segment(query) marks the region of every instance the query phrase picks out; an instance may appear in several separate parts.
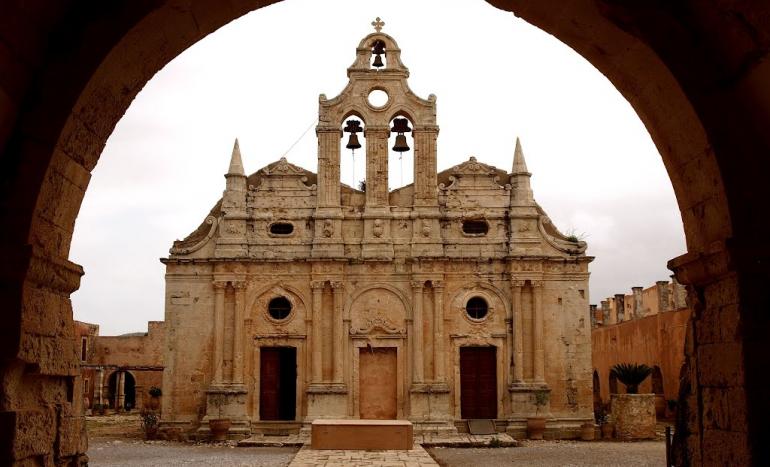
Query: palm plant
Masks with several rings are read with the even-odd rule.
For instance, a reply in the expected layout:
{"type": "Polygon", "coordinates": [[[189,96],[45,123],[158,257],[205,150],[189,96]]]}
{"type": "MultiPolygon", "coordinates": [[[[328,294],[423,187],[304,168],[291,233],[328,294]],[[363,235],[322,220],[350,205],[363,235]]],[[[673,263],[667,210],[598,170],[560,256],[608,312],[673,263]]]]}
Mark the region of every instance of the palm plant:
{"type": "Polygon", "coordinates": [[[638,386],[654,371],[650,367],[644,364],[630,363],[621,363],[613,366],[611,371],[626,387],[628,394],[638,394],[638,386]]]}

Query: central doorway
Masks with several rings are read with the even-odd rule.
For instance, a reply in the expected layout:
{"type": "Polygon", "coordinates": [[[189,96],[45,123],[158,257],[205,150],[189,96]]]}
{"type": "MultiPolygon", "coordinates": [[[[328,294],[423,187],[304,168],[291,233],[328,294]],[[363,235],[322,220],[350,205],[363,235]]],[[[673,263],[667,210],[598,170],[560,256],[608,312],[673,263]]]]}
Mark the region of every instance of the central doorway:
{"type": "Polygon", "coordinates": [[[397,349],[393,347],[377,348],[368,347],[359,349],[359,414],[361,419],[397,419],[397,349]]]}
{"type": "Polygon", "coordinates": [[[497,419],[497,392],[496,347],[461,347],[460,352],[460,377],[461,419],[497,419]]]}
{"type": "Polygon", "coordinates": [[[296,347],[262,347],[260,351],[260,420],[296,420],[296,347]]]}

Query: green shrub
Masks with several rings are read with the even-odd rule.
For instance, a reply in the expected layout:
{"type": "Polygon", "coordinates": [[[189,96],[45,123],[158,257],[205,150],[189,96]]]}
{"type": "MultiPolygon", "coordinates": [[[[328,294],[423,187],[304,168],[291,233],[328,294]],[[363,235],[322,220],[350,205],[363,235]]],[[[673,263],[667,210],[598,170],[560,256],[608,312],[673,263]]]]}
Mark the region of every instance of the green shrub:
{"type": "Polygon", "coordinates": [[[621,363],[613,366],[611,372],[626,386],[628,394],[638,394],[638,386],[654,371],[650,367],[644,364],[630,363],[621,363]]]}

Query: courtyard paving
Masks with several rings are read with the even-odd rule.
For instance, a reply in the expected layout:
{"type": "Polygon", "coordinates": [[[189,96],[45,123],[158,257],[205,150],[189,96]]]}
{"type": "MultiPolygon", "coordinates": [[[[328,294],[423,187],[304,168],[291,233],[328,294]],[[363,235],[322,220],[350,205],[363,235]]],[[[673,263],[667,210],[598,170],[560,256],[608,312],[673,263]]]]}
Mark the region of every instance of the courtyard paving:
{"type": "Polygon", "coordinates": [[[129,439],[122,440],[97,438],[91,440],[88,455],[90,459],[89,465],[95,467],[161,466],[210,467],[228,466],[279,467],[338,467],[361,466],[414,467],[438,466],[459,467],[532,466],[537,467],[576,466],[665,466],[665,450],[663,441],[627,442],[522,441],[520,447],[504,448],[448,448],[436,447],[426,450],[421,447],[408,451],[316,451],[305,448],[299,450],[295,447],[237,447],[233,444],[197,444],[129,439]]]}

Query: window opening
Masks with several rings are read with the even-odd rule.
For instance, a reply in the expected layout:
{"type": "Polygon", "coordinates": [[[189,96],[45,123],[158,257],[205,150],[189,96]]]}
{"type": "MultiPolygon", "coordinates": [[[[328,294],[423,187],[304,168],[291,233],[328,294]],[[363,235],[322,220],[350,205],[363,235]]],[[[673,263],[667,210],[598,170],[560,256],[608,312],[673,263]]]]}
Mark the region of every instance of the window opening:
{"type": "Polygon", "coordinates": [[[365,135],[361,120],[355,117],[346,121],[342,131],[348,134],[348,138],[345,144],[344,148],[350,150],[351,158],[341,158],[340,165],[340,176],[342,181],[357,190],[365,180],[366,175],[365,170],[365,164],[361,164],[357,167],[355,150],[365,147],[365,135]]]}
{"type": "Polygon", "coordinates": [[[473,319],[480,320],[484,318],[488,313],[488,305],[485,299],[481,297],[474,297],[467,301],[466,308],[466,314],[473,319]]]}
{"type": "Polygon", "coordinates": [[[462,222],[462,229],[465,234],[476,235],[487,235],[489,227],[487,222],[483,220],[466,220],[462,222]]]}
{"type": "Polygon", "coordinates": [[[277,320],[282,320],[287,318],[292,310],[292,306],[290,301],[285,297],[281,296],[272,299],[269,303],[268,307],[268,311],[271,317],[277,320]]]}
{"type": "Polygon", "coordinates": [[[288,235],[292,233],[294,229],[293,224],[285,222],[280,222],[278,223],[274,223],[270,226],[270,230],[271,234],[278,235],[288,235]]]}

